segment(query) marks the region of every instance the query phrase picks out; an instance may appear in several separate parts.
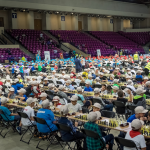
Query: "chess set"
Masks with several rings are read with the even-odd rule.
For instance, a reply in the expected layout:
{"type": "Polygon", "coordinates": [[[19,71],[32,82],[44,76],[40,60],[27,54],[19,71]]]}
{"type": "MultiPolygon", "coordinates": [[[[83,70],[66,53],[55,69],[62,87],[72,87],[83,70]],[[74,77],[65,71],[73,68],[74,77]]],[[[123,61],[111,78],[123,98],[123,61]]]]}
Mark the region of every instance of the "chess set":
{"type": "Polygon", "coordinates": [[[22,106],[27,106],[27,103],[21,103],[18,101],[17,105],[22,106]]]}
{"type": "Polygon", "coordinates": [[[150,99],[146,99],[146,104],[149,105],[150,105],[150,99]]]}
{"type": "Polygon", "coordinates": [[[76,119],[85,120],[87,120],[88,122],[87,115],[88,114],[85,114],[81,115],[75,116],[76,119]]]}
{"type": "Polygon", "coordinates": [[[83,93],[83,96],[91,97],[94,96],[94,92],[87,92],[83,93]]]}
{"type": "Polygon", "coordinates": [[[144,127],[143,125],[141,129],[141,133],[143,136],[147,136],[150,137],[150,126],[144,125],[144,127]]]}

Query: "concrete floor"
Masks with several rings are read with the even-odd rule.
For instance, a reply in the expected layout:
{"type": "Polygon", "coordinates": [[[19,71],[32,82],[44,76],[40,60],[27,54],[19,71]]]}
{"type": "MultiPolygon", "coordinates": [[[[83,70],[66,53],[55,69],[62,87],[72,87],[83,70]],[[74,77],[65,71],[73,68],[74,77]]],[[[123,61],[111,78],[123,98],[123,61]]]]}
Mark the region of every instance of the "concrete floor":
{"type": "MultiPolygon", "coordinates": [[[[29,145],[25,143],[20,141],[21,136],[19,134],[15,133],[11,130],[9,130],[11,131],[7,134],[5,138],[4,139],[1,135],[0,138],[0,150],[37,150],[36,147],[36,146],[38,142],[39,138],[32,138],[29,145]]],[[[60,150],[62,149],[60,145],[58,144],[52,144],[49,148],[48,150],[60,150]]],[[[40,147],[46,150],[47,146],[49,145],[48,140],[47,142],[46,140],[41,142],[40,147]]],[[[110,130],[112,131],[110,133],[114,135],[114,136],[118,136],[119,132],[114,130],[110,130]]],[[[24,139],[29,139],[30,136],[29,133],[26,133],[26,135],[24,139]]],[[[115,146],[114,144],[113,150],[117,150],[117,145],[115,142],[115,146]]],[[[65,150],[69,149],[66,146],[65,150]]],[[[1,126],[0,129],[1,131],[1,126]]]]}

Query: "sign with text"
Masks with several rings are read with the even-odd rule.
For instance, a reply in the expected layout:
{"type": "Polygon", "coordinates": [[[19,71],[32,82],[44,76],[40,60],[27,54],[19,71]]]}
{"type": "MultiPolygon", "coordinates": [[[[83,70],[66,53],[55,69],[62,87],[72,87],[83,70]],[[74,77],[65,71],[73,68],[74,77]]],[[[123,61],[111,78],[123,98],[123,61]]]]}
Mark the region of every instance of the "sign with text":
{"type": "Polygon", "coordinates": [[[65,21],[65,16],[61,16],[61,21],[65,21]]]}
{"type": "Polygon", "coordinates": [[[45,59],[45,61],[50,61],[50,52],[48,51],[44,51],[45,59]]]}
{"type": "Polygon", "coordinates": [[[17,13],[12,13],[12,18],[17,18],[17,13]]]}
{"type": "Polygon", "coordinates": [[[113,19],[110,19],[110,23],[113,24],[113,19]]]}

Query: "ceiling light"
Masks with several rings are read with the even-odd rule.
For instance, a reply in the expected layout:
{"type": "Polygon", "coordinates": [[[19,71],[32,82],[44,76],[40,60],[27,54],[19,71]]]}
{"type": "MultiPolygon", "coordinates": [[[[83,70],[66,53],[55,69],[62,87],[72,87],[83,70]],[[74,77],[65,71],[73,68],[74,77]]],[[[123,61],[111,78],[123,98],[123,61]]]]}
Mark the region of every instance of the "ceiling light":
{"type": "Polygon", "coordinates": [[[59,13],[58,11],[57,14],[59,13]]]}
{"type": "Polygon", "coordinates": [[[109,17],[113,17],[111,16],[106,16],[109,17]]]}

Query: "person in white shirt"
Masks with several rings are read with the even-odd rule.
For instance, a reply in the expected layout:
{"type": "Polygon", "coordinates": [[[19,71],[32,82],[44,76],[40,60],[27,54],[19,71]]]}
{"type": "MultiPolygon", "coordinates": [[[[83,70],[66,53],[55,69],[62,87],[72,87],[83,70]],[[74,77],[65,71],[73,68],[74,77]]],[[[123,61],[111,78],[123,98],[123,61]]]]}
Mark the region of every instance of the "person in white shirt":
{"type": "Polygon", "coordinates": [[[83,56],[81,56],[81,62],[83,71],[85,68],[85,60],[83,56]]]}
{"type": "Polygon", "coordinates": [[[124,147],[124,150],[138,150],[136,149],[141,150],[146,150],[146,143],[144,137],[141,133],[141,129],[143,124],[144,124],[144,122],[138,119],[134,119],[131,124],[131,126],[132,130],[128,131],[125,137],[125,139],[132,140],[136,145],[137,149],[135,148],[124,147]]]}
{"type": "Polygon", "coordinates": [[[70,100],[71,100],[71,103],[68,103],[68,106],[67,104],[69,112],[78,112],[82,113],[82,108],[80,104],[78,102],[77,104],[78,98],[78,96],[77,95],[73,95],[70,100]]]}
{"type": "Polygon", "coordinates": [[[74,80],[76,81],[74,81],[77,85],[78,87],[80,84],[81,80],[79,79],[81,76],[81,74],[78,74],[77,77],[78,78],[74,80]]]}
{"type": "Polygon", "coordinates": [[[127,83],[127,88],[130,88],[132,91],[132,93],[136,91],[135,86],[134,88],[132,80],[128,80],[127,83]]]}
{"type": "Polygon", "coordinates": [[[21,118],[20,126],[16,128],[19,133],[21,134],[21,128],[22,124],[23,126],[27,126],[34,125],[35,130],[34,133],[37,134],[38,130],[37,132],[36,122],[35,122],[33,117],[35,116],[33,107],[35,106],[35,102],[38,100],[35,98],[30,98],[32,97],[28,98],[26,102],[28,106],[25,107],[23,111],[25,113],[28,115],[28,118],[21,118]]]}
{"type": "Polygon", "coordinates": [[[38,78],[37,76],[37,81],[40,83],[43,78],[43,74],[44,73],[40,72],[38,78]]]}
{"type": "MultiPolygon", "coordinates": [[[[64,86],[65,82],[63,78],[65,77],[61,75],[60,74],[58,82],[59,81],[61,81],[64,86]]],[[[61,84],[56,84],[59,85],[61,84]]]]}
{"type": "Polygon", "coordinates": [[[101,94],[102,95],[107,95],[107,91],[106,86],[107,85],[103,84],[101,90],[100,88],[101,94]]]}
{"type": "Polygon", "coordinates": [[[118,97],[119,86],[118,88],[118,86],[114,86],[112,87],[113,91],[112,95],[114,95],[114,96],[118,97]]]}

